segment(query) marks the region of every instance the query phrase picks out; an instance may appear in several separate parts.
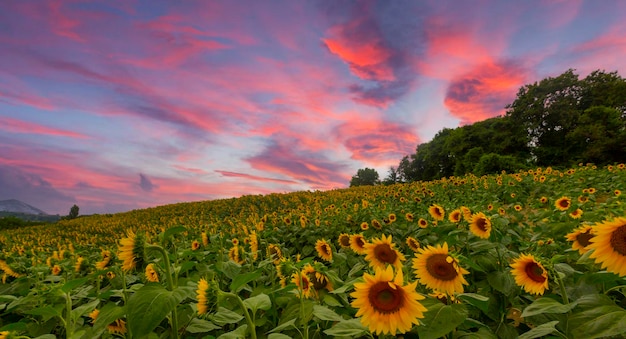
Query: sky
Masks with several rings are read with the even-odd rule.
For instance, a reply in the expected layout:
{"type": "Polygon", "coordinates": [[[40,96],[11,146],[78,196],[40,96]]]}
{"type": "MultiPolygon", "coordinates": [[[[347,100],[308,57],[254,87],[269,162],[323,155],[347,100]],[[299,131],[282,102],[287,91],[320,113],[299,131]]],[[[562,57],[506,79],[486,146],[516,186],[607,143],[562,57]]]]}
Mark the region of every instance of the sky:
{"type": "Polygon", "coordinates": [[[81,214],[113,213],[174,203],[307,190],[345,189],[359,168],[376,168],[381,178],[406,155],[414,153],[418,144],[430,141],[442,128],[454,128],[503,114],[521,86],[574,69],[582,77],[597,69],[626,74],[626,2],[617,0],[519,1],[487,0],[465,1],[278,1],[218,1],[109,0],[91,1],[3,0],[0,4],[0,199],[18,199],[52,214],[68,215],[71,205],[78,204],[81,214]]]}

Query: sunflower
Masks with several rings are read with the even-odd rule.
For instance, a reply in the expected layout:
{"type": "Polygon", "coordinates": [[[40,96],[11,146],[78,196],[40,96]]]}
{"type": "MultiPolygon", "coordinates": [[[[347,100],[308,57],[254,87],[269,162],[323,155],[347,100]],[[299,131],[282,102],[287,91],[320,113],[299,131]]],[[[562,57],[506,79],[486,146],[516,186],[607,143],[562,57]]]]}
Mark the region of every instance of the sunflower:
{"type": "Polygon", "coordinates": [[[576,210],[572,211],[569,215],[570,217],[574,219],[580,219],[583,213],[582,209],[578,208],[576,210]]]}
{"type": "Polygon", "coordinates": [[[517,211],[521,211],[523,208],[521,205],[517,204],[514,206],[514,209],[517,211]]]}
{"type": "Polygon", "coordinates": [[[470,231],[475,235],[481,238],[486,239],[490,238],[490,233],[492,228],[491,221],[488,217],[486,217],[484,213],[480,212],[473,215],[472,220],[470,226],[470,231]]]}
{"type": "Polygon", "coordinates": [[[117,319],[112,323],[106,326],[110,334],[125,334],[127,331],[126,327],[126,323],[125,321],[121,319],[117,319]]]}
{"type": "Polygon", "coordinates": [[[449,214],[448,219],[451,222],[456,223],[460,222],[462,215],[461,210],[459,209],[455,209],[449,214]]]}
{"type": "Polygon", "coordinates": [[[96,263],[96,269],[101,270],[103,270],[107,268],[110,264],[112,260],[112,255],[110,251],[108,250],[102,250],[101,255],[102,253],[102,260],[96,263]]]}
{"type": "Polygon", "coordinates": [[[543,195],[540,199],[540,203],[544,204],[548,202],[548,198],[544,196],[543,195]]]}
{"type": "Polygon", "coordinates": [[[594,230],[592,226],[588,225],[583,225],[565,236],[568,241],[572,241],[572,249],[578,250],[581,255],[585,253],[589,250],[587,247],[591,242],[590,241],[594,236],[594,230]]]}
{"type": "Polygon", "coordinates": [[[207,314],[216,308],[218,300],[219,287],[216,281],[214,280],[207,281],[206,279],[202,278],[198,283],[198,289],[196,290],[197,298],[197,311],[199,315],[207,314]]]}
{"type": "Polygon", "coordinates": [[[511,271],[514,277],[516,284],[524,289],[528,293],[542,295],[548,287],[548,276],[547,272],[541,263],[532,255],[521,254],[518,258],[514,259],[511,265],[512,269],[511,271]]]}
{"type": "Polygon", "coordinates": [[[369,224],[366,222],[362,222],[360,225],[361,230],[365,231],[365,230],[369,229],[369,224]]]}
{"type": "Polygon", "coordinates": [[[10,332],[11,331],[0,331],[0,339],[7,339],[12,338],[12,336],[10,332]]]}
{"type": "Polygon", "coordinates": [[[315,262],[314,265],[308,264],[303,267],[302,273],[307,275],[311,284],[313,288],[313,293],[322,290],[333,291],[333,286],[328,276],[321,272],[324,267],[321,263],[315,262]]]}
{"type": "Polygon", "coordinates": [[[420,228],[426,228],[428,225],[428,221],[422,218],[421,217],[418,221],[418,224],[420,228]]]}
{"type": "Polygon", "coordinates": [[[230,249],[228,253],[229,259],[234,262],[239,264],[243,264],[244,262],[243,258],[241,258],[241,251],[239,246],[236,245],[231,248],[230,249]]]}
{"type": "Polygon", "coordinates": [[[595,251],[589,256],[595,259],[596,263],[601,263],[601,267],[610,272],[617,274],[621,277],[626,275],[626,217],[619,217],[609,221],[595,224],[595,236],[590,240],[591,244],[587,247],[595,251]]]}
{"type": "Polygon", "coordinates": [[[151,263],[146,266],[145,273],[146,279],[150,282],[159,282],[159,279],[158,272],[156,271],[153,263],[151,263]]]}
{"type": "Polygon", "coordinates": [[[360,254],[365,254],[365,245],[369,243],[365,240],[365,239],[362,233],[360,234],[356,234],[350,235],[349,244],[350,242],[350,247],[355,253],[360,254]]]}
{"type": "Polygon", "coordinates": [[[366,256],[364,260],[368,261],[370,266],[383,269],[388,265],[392,265],[401,271],[402,265],[402,261],[406,260],[403,254],[394,249],[395,245],[392,241],[392,236],[387,237],[382,234],[382,239],[374,238],[371,243],[365,244],[365,252],[366,256]]]}
{"type": "Polygon", "coordinates": [[[52,274],[55,275],[60,275],[62,271],[62,268],[58,265],[54,265],[51,270],[52,274]]]}
{"type": "Polygon", "coordinates": [[[470,222],[471,222],[472,215],[471,211],[468,207],[464,206],[461,206],[460,209],[463,215],[465,221],[470,222]]]}
{"type": "Polygon", "coordinates": [[[379,334],[388,334],[404,333],[410,330],[415,325],[419,325],[419,319],[424,318],[424,314],[427,310],[420,302],[424,297],[416,292],[416,282],[403,286],[403,274],[399,269],[394,279],[392,266],[385,269],[377,268],[374,276],[367,273],[363,274],[364,282],[354,284],[355,291],[350,294],[354,299],[350,305],[358,309],[355,317],[361,317],[360,322],[372,332],[379,334]]]}
{"type": "Polygon", "coordinates": [[[418,241],[414,238],[409,236],[409,237],[406,238],[406,243],[409,248],[415,252],[416,252],[420,249],[420,245],[418,241]]]}
{"type": "Polygon", "coordinates": [[[324,239],[319,239],[316,241],[315,248],[319,257],[328,262],[332,262],[333,256],[332,249],[329,243],[324,239]]]}
{"type": "Polygon", "coordinates": [[[408,212],[405,214],[405,218],[408,222],[412,222],[414,219],[414,215],[412,213],[408,212]]]}
{"type": "Polygon", "coordinates": [[[344,248],[350,248],[350,235],[349,235],[345,233],[341,233],[338,238],[338,242],[341,247],[344,248]]]}
{"type": "Polygon", "coordinates": [[[75,268],[75,272],[78,273],[79,273],[86,270],[88,267],[88,263],[82,256],[78,256],[76,261],[75,268]]]}
{"type": "Polygon", "coordinates": [[[100,310],[96,309],[93,310],[93,311],[88,314],[88,316],[91,320],[92,325],[94,323],[95,323],[100,312],[100,310]]]}
{"type": "Polygon", "coordinates": [[[619,189],[615,189],[614,192],[614,194],[616,197],[621,195],[621,191],[619,189]]]}
{"type": "Polygon", "coordinates": [[[389,224],[390,223],[396,222],[397,218],[396,214],[392,213],[388,215],[389,224]]]}
{"type": "Polygon", "coordinates": [[[253,258],[253,260],[257,260],[258,258],[258,238],[256,234],[256,231],[252,230],[248,237],[249,239],[250,250],[252,254],[253,258]]]}
{"type": "Polygon", "coordinates": [[[564,211],[568,209],[570,207],[571,203],[571,199],[567,197],[564,196],[556,200],[555,205],[555,207],[559,210],[564,211]]]}
{"type": "Polygon", "coordinates": [[[311,295],[311,289],[312,285],[308,275],[303,272],[297,272],[292,275],[292,280],[291,280],[297,287],[301,297],[302,299],[309,298],[311,295]]]}
{"type": "Polygon", "coordinates": [[[208,246],[209,242],[209,238],[206,232],[202,232],[201,235],[202,244],[205,246],[208,246]]]}
{"type": "Polygon", "coordinates": [[[275,265],[277,274],[280,279],[285,279],[291,275],[296,269],[296,267],[293,261],[289,258],[284,258],[284,257],[280,259],[279,263],[275,265]]]}
{"type": "Polygon", "coordinates": [[[126,272],[136,268],[139,264],[140,267],[143,266],[145,259],[145,253],[144,249],[145,241],[145,237],[139,234],[137,236],[133,231],[129,231],[126,238],[123,238],[119,241],[120,245],[118,247],[118,255],[119,259],[123,260],[122,269],[126,272]]]}
{"type": "Polygon", "coordinates": [[[267,248],[267,256],[273,261],[275,265],[279,263],[282,256],[283,258],[281,249],[277,245],[273,244],[269,244],[267,248]]]}
{"type": "Polygon", "coordinates": [[[373,219],[371,223],[372,227],[373,227],[378,230],[381,230],[383,226],[377,219],[373,219]]]}
{"type": "Polygon", "coordinates": [[[420,249],[413,261],[413,265],[414,271],[419,281],[427,287],[436,291],[449,294],[459,293],[463,293],[463,286],[468,284],[463,275],[470,273],[459,265],[457,259],[451,256],[448,252],[448,244],[444,242],[444,244],[420,249]]]}
{"type": "Polygon", "coordinates": [[[432,204],[428,209],[429,214],[436,220],[439,221],[443,221],[445,216],[445,212],[444,208],[436,204],[432,204]]]}
{"type": "Polygon", "coordinates": [[[6,275],[16,278],[22,277],[20,276],[22,275],[18,273],[13,270],[4,260],[0,260],[0,271],[4,271],[6,275]]]}

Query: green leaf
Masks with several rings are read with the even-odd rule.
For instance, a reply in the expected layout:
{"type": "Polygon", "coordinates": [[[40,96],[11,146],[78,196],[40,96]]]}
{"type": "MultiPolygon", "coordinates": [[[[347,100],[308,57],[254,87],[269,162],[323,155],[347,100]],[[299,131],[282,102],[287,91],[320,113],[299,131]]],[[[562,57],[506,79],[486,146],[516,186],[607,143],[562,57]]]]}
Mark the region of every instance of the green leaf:
{"type": "Polygon", "coordinates": [[[55,335],[51,334],[46,334],[39,336],[32,339],[56,339],[57,337],[55,335]]]}
{"type": "Polygon", "coordinates": [[[216,339],[245,339],[246,337],[247,329],[247,325],[245,324],[240,326],[236,329],[230,332],[221,335],[216,339]]]}
{"type": "Polygon", "coordinates": [[[270,299],[268,295],[262,293],[258,295],[253,297],[251,297],[244,300],[243,301],[244,305],[254,313],[259,309],[264,310],[268,310],[270,309],[272,304],[270,299]]]}
{"type": "Polygon", "coordinates": [[[70,292],[73,289],[83,285],[88,281],[87,277],[84,278],[76,279],[66,282],[61,288],[62,291],[66,293],[70,292]]]}
{"type": "Polygon", "coordinates": [[[230,288],[229,286],[231,292],[236,293],[240,291],[243,287],[245,285],[250,282],[258,279],[263,274],[262,270],[258,269],[257,270],[244,274],[237,275],[233,280],[230,285],[230,288]]]}
{"type": "Polygon", "coordinates": [[[532,339],[537,338],[553,333],[558,330],[554,327],[560,322],[558,321],[550,321],[552,322],[545,323],[534,328],[529,331],[524,333],[525,334],[520,335],[518,339],[532,339]]]}
{"type": "Polygon", "coordinates": [[[343,318],[332,310],[324,306],[318,305],[314,305],[313,308],[313,315],[320,319],[320,320],[333,321],[340,321],[344,320],[343,318]]]}
{"type": "Polygon", "coordinates": [[[93,311],[98,305],[101,301],[97,299],[85,304],[84,304],[72,310],[72,319],[76,319],[84,315],[89,312],[93,311]]]}
{"type": "Polygon", "coordinates": [[[237,323],[244,318],[243,315],[238,314],[223,307],[219,307],[217,312],[210,317],[212,321],[219,325],[221,325],[237,323]]]}
{"type": "Polygon", "coordinates": [[[358,337],[364,335],[369,330],[364,326],[362,325],[359,319],[352,319],[348,320],[344,320],[339,322],[329,329],[325,330],[324,333],[331,336],[337,336],[358,337]]]}
{"type": "Polygon", "coordinates": [[[106,328],[106,326],[110,324],[116,320],[123,317],[126,313],[124,307],[120,307],[113,303],[107,303],[101,308],[97,318],[92,327],[82,338],[85,339],[95,338],[99,338],[106,328]]]}
{"type": "Polygon", "coordinates": [[[488,283],[496,290],[508,296],[510,296],[514,290],[516,285],[514,279],[508,271],[498,271],[487,274],[488,283]]]}
{"type": "Polygon", "coordinates": [[[278,333],[272,333],[268,335],[267,339],[291,339],[293,338],[289,336],[284,334],[278,333]]]}
{"type": "Polygon", "coordinates": [[[590,321],[588,321],[577,327],[574,333],[574,338],[587,338],[589,339],[619,335],[623,335],[626,331],[626,310],[620,308],[616,306],[611,312],[602,315],[590,321]]]}
{"type": "Polygon", "coordinates": [[[127,309],[128,326],[133,336],[139,338],[148,334],[158,326],[165,318],[184,298],[184,292],[179,290],[169,291],[159,284],[149,284],[144,286],[134,293],[128,300],[127,309]]]}
{"type": "Polygon", "coordinates": [[[438,301],[433,299],[426,299],[421,303],[429,310],[424,313],[425,317],[419,320],[425,325],[417,327],[420,339],[439,338],[454,330],[468,318],[468,312],[466,306],[463,304],[457,304],[445,305],[438,301]]]}
{"type": "Polygon", "coordinates": [[[336,307],[344,307],[342,306],[344,305],[331,295],[329,294],[325,294],[323,298],[323,301],[326,305],[336,307]]]}
{"type": "Polygon", "coordinates": [[[190,322],[188,326],[186,327],[186,331],[190,333],[204,333],[212,331],[218,329],[222,328],[221,327],[207,320],[195,318],[193,318],[190,322]]]}
{"type": "Polygon", "coordinates": [[[482,311],[486,313],[488,311],[489,303],[489,299],[488,297],[473,293],[464,293],[458,295],[457,298],[471,305],[476,307],[482,311]]]}
{"type": "Polygon", "coordinates": [[[577,305],[576,301],[566,305],[564,305],[555,300],[550,298],[543,297],[538,299],[537,299],[530,305],[525,308],[522,313],[522,317],[527,317],[539,314],[548,313],[565,313],[569,311],[577,305]]]}
{"type": "Polygon", "coordinates": [[[60,304],[56,304],[58,305],[41,307],[29,310],[24,312],[26,314],[33,315],[42,316],[42,321],[45,322],[54,317],[62,318],[62,313],[66,305],[60,304]]]}
{"type": "Polygon", "coordinates": [[[185,232],[187,229],[183,226],[176,226],[174,227],[168,228],[163,234],[163,241],[166,242],[170,240],[170,238],[179,233],[185,232]]]}
{"type": "Polygon", "coordinates": [[[273,329],[269,332],[267,333],[271,333],[280,331],[286,328],[293,327],[295,328],[296,326],[295,327],[296,318],[294,318],[279,325],[273,329]]]}

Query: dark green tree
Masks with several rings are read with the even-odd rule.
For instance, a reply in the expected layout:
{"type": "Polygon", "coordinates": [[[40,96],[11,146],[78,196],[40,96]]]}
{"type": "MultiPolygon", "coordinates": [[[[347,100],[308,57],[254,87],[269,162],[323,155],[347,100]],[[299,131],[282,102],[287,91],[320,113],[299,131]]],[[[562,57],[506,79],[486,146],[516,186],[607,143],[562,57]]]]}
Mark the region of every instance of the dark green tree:
{"type": "Polygon", "coordinates": [[[79,208],[75,203],[71,208],[68,217],[68,219],[74,219],[78,217],[79,213],[79,208]]]}
{"type": "Polygon", "coordinates": [[[397,169],[396,167],[391,166],[386,177],[382,180],[382,184],[386,185],[390,185],[401,182],[400,181],[400,180],[397,169]]]}
{"type": "Polygon", "coordinates": [[[374,169],[368,168],[358,170],[356,175],[352,177],[350,183],[350,187],[358,186],[371,185],[375,185],[380,183],[379,176],[378,172],[374,169]]]}

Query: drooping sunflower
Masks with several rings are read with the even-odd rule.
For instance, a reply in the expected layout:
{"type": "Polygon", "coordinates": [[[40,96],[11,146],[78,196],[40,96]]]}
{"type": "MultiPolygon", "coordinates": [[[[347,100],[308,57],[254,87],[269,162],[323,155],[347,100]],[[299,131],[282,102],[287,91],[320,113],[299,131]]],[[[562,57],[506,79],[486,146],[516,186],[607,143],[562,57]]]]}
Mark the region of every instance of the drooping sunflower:
{"type": "Polygon", "coordinates": [[[317,293],[322,290],[333,291],[333,285],[328,276],[323,273],[322,270],[324,267],[321,263],[315,262],[313,265],[309,264],[305,265],[303,269],[302,268],[302,273],[307,275],[311,284],[313,289],[312,292],[317,293]]]}
{"type": "Polygon", "coordinates": [[[219,291],[219,287],[216,281],[214,280],[207,281],[206,279],[202,278],[198,283],[198,289],[196,290],[197,300],[197,311],[199,315],[206,314],[213,311],[217,306],[219,291]]]}
{"type": "Polygon", "coordinates": [[[448,248],[448,244],[444,242],[444,244],[435,246],[437,247],[430,246],[420,249],[413,261],[414,272],[419,282],[427,287],[436,291],[452,295],[456,293],[463,293],[463,286],[468,284],[463,275],[470,273],[460,266],[456,258],[452,257],[449,253],[448,248]]]}
{"type": "Polygon", "coordinates": [[[589,250],[587,247],[591,242],[590,241],[594,236],[594,230],[592,226],[588,225],[583,225],[578,228],[565,236],[568,241],[572,241],[572,249],[577,250],[581,255],[585,253],[589,250]]]}
{"type": "Polygon", "coordinates": [[[528,293],[542,295],[548,287],[548,275],[546,270],[540,262],[536,260],[533,255],[521,254],[518,258],[514,259],[510,266],[513,267],[511,271],[514,277],[516,284],[524,289],[528,293]]]}
{"type": "Polygon", "coordinates": [[[338,238],[338,241],[339,245],[343,248],[350,248],[350,235],[349,235],[346,233],[341,233],[338,238]]]}
{"type": "Polygon", "coordinates": [[[94,324],[97,319],[98,316],[100,312],[100,310],[96,308],[91,312],[88,315],[88,316],[91,320],[91,323],[94,324]]]}
{"type": "Polygon", "coordinates": [[[402,267],[402,262],[406,260],[403,254],[395,249],[395,245],[392,241],[392,236],[387,237],[383,234],[381,239],[375,238],[369,243],[365,245],[365,253],[366,255],[365,260],[369,262],[369,265],[375,268],[379,268],[384,269],[387,265],[391,265],[400,270],[402,267]]]}
{"type": "Polygon", "coordinates": [[[245,262],[244,261],[241,255],[242,254],[242,250],[240,246],[235,245],[231,248],[230,249],[228,253],[229,259],[234,262],[239,264],[243,264],[245,262]]]}
{"type": "Polygon", "coordinates": [[[465,206],[461,206],[460,209],[463,215],[465,221],[467,222],[471,222],[472,213],[470,209],[469,208],[465,206]]]}
{"type": "Polygon", "coordinates": [[[363,234],[352,234],[354,235],[350,235],[350,248],[356,253],[362,255],[360,254],[365,254],[365,246],[368,242],[364,238],[363,234]]]}
{"type": "Polygon", "coordinates": [[[445,216],[445,212],[444,208],[436,204],[432,204],[428,209],[428,211],[432,218],[438,221],[443,221],[445,216]]]}
{"type": "Polygon", "coordinates": [[[279,246],[274,244],[269,244],[267,248],[267,256],[273,261],[275,265],[279,263],[281,258],[283,257],[282,252],[279,246]]]}
{"type": "Polygon", "coordinates": [[[136,235],[133,231],[129,231],[126,238],[122,238],[119,242],[118,249],[118,258],[123,260],[122,269],[126,272],[134,269],[138,266],[142,267],[145,261],[145,252],[144,248],[145,244],[145,237],[140,234],[136,235]]]}
{"type": "Polygon", "coordinates": [[[415,325],[419,325],[419,321],[427,310],[420,302],[424,297],[416,292],[416,281],[404,286],[402,271],[399,269],[395,277],[391,265],[385,269],[377,268],[374,276],[367,273],[363,274],[364,282],[354,284],[355,291],[350,294],[354,299],[350,305],[358,309],[355,317],[360,317],[360,322],[372,332],[379,334],[387,334],[406,333],[415,325]]]}
{"type": "Polygon", "coordinates": [[[448,219],[451,222],[456,223],[460,222],[462,215],[461,210],[459,209],[455,209],[449,214],[448,219]]]}
{"type": "Polygon", "coordinates": [[[569,208],[571,204],[571,199],[568,197],[564,196],[556,200],[555,205],[556,208],[561,211],[565,211],[565,210],[569,209],[569,208]]]}
{"type": "Polygon", "coordinates": [[[202,244],[205,246],[208,246],[209,242],[209,238],[206,232],[202,232],[201,235],[202,244]]]}
{"type": "Polygon", "coordinates": [[[258,258],[258,248],[259,250],[258,238],[256,232],[257,231],[252,230],[248,237],[249,239],[250,250],[252,254],[253,260],[257,260],[258,258]]]}
{"type": "Polygon", "coordinates": [[[159,282],[159,278],[158,273],[155,268],[153,263],[151,263],[146,266],[145,273],[146,279],[150,282],[159,282]]]}
{"type": "Polygon", "coordinates": [[[409,248],[415,252],[416,252],[420,249],[420,245],[418,241],[414,238],[409,236],[409,237],[406,238],[406,243],[409,248]]]}
{"type": "Polygon", "coordinates": [[[75,268],[75,272],[78,273],[85,271],[88,267],[88,263],[83,256],[78,256],[76,261],[75,268]]]}
{"type": "Polygon", "coordinates": [[[626,217],[619,217],[609,221],[595,224],[595,236],[590,240],[591,244],[587,248],[595,251],[589,256],[595,259],[595,263],[601,263],[601,267],[610,272],[617,274],[621,277],[626,276],[626,217]]]}
{"type": "Polygon", "coordinates": [[[99,270],[103,270],[107,268],[110,264],[113,258],[112,255],[111,251],[107,250],[102,250],[101,254],[102,256],[102,260],[96,263],[95,267],[99,270]]]}
{"type": "Polygon", "coordinates": [[[311,289],[312,285],[310,280],[309,279],[308,275],[303,272],[297,272],[292,275],[292,279],[291,281],[297,286],[299,293],[300,297],[304,299],[309,298],[311,295],[311,289]]]}
{"type": "Polygon", "coordinates": [[[480,212],[476,213],[472,216],[472,220],[470,226],[470,231],[475,235],[481,238],[486,239],[490,238],[490,234],[492,227],[491,221],[484,213],[480,212]]]}
{"type": "Polygon", "coordinates": [[[332,249],[329,243],[324,239],[318,239],[315,244],[315,248],[319,257],[328,262],[332,262],[333,256],[332,249]]]}
{"type": "Polygon", "coordinates": [[[116,319],[114,322],[106,326],[110,334],[119,334],[123,335],[123,334],[127,333],[126,324],[126,322],[122,319],[116,319]]]}

